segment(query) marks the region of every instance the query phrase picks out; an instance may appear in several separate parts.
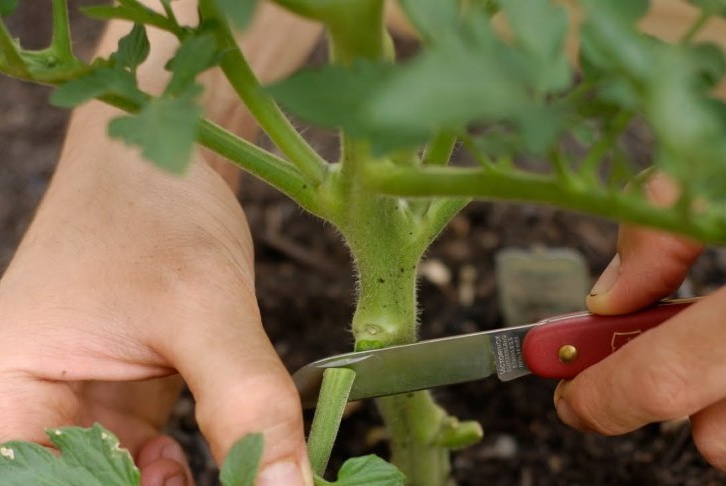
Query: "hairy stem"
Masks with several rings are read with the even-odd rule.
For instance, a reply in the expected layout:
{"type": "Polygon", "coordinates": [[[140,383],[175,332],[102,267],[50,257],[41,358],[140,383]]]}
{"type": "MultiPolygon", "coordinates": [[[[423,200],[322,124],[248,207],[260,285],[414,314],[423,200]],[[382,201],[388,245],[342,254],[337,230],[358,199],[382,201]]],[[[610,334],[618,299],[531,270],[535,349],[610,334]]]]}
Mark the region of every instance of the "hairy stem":
{"type": "Polygon", "coordinates": [[[72,50],[72,44],[69,21],[68,14],[68,5],[67,0],[53,0],[53,25],[52,50],[62,61],[67,62],[73,61],[75,57],[72,50]]]}
{"type": "Polygon", "coordinates": [[[338,431],[343,414],[355,377],[355,371],[344,368],[331,368],[324,371],[319,400],[313,420],[308,441],[308,451],[313,472],[319,476],[324,474],[338,431]]]}
{"type": "Polygon", "coordinates": [[[220,44],[225,53],[221,58],[220,65],[226,77],[261,127],[286,156],[297,166],[299,170],[312,185],[316,186],[322,182],[325,176],[327,164],[296,130],[270,95],[264,90],[237,44],[224,18],[211,1],[201,1],[199,7],[204,20],[212,20],[222,23],[216,30],[220,44]]]}
{"type": "Polygon", "coordinates": [[[28,74],[27,66],[22,58],[18,47],[13,40],[4,22],[0,18],[0,52],[4,58],[5,64],[4,69],[6,69],[10,75],[17,76],[27,76],[28,74]]]}
{"type": "Polygon", "coordinates": [[[448,164],[457,141],[457,136],[447,133],[438,133],[431,141],[428,145],[424,154],[423,159],[424,165],[437,166],[444,166],[448,164]]]}
{"type": "Polygon", "coordinates": [[[544,203],[571,210],[586,212],[594,215],[636,223],[691,236],[703,241],[717,243],[726,242],[726,231],[723,223],[726,214],[720,213],[710,216],[704,215],[686,218],[681,214],[649,204],[642,195],[594,187],[589,183],[579,184],[577,179],[571,178],[566,186],[555,176],[514,170],[488,171],[473,169],[432,167],[415,169],[391,165],[367,171],[363,174],[363,182],[371,191],[401,197],[469,197],[490,200],[503,200],[544,203]]]}

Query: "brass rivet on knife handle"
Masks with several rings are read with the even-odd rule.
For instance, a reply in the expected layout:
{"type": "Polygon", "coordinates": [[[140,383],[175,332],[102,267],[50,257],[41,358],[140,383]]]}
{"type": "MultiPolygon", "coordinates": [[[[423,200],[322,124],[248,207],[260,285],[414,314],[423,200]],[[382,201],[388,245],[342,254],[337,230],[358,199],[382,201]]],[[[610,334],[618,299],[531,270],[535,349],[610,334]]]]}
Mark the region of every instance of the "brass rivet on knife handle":
{"type": "Polygon", "coordinates": [[[567,364],[572,362],[576,359],[578,355],[578,351],[576,347],[569,344],[565,344],[559,348],[558,355],[560,361],[567,364]]]}

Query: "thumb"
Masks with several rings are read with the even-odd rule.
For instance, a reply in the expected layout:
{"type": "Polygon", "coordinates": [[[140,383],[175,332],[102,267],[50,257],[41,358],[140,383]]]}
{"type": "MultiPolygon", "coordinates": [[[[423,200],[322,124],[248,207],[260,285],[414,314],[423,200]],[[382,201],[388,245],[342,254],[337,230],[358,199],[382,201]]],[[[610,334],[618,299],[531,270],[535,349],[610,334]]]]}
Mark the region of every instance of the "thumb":
{"type": "Polygon", "coordinates": [[[230,320],[231,325],[197,326],[183,330],[190,333],[171,346],[171,361],[185,379],[197,403],[196,417],[202,432],[209,443],[213,455],[218,464],[222,463],[235,441],[250,433],[262,433],[264,437],[264,451],[256,485],[261,486],[276,485],[303,486],[312,485],[312,477],[304,438],[302,412],[299,396],[291,379],[263,330],[259,316],[256,312],[245,319],[230,320]]]}
{"type": "MultiPolygon", "coordinates": [[[[692,240],[667,233],[630,226],[622,225],[618,236],[617,253],[593,287],[587,298],[587,305],[590,311],[599,314],[620,314],[634,311],[665,297],[677,290],[685,278],[690,267],[704,247],[692,240]]],[[[678,195],[678,189],[665,176],[655,175],[647,185],[648,196],[656,206],[666,206],[674,203],[678,195]]]]}

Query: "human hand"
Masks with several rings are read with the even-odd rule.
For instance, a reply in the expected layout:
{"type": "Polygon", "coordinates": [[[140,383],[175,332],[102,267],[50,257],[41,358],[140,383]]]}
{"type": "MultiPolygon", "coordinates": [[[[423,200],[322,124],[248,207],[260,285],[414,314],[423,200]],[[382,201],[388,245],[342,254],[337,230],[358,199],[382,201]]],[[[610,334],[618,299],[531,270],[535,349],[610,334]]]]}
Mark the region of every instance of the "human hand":
{"type": "MultiPolygon", "coordinates": [[[[221,463],[235,440],[250,432],[264,432],[266,447],[258,484],[311,484],[298,395],[262,328],[254,294],[252,247],[244,216],[234,194],[210,167],[220,162],[206,153],[197,155],[185,177],[176,179],[141,160],[136,152],[106,137],[105,126],[116,111],[93,102],[75,112],[56,174],[35,219],[0,284],[0,395],[4,409],[0,424],[0,442],[19,439],[47,444],[44,428],[75,424],[87,426],[97,420],[112,429],[133,454],[142,471],[142,485],[192,484],[181,449],[170,438],[159,436],[180,387],[177,371],[187,380],[197,402],[197,419],[217,461],[221,463]]],[[[283,37],[267,35],[260,57],[251,52],[251,63],[262,67],[261,78],[289,68],[313,42],[320,29],[295,34],[280,26],[283,37]],[[293,37],[295,57],[282,61],[275,54],[293,37]]],[[[224,86],[209,91],[204,101],[210,117],[238,133],[253,126],[243,109],[232,109],[230,88],[224,86]]],[[[141,82],[152,92],[164,82],[151,72],[160,71],[175,46],[175,40],[151,29],[152,54],[140,71],[141,82]]],[[[101,51],[113,45],[128,27],[113,23],[101,44],[101,51]]],[[[174,2],[180,18],[196,13],[194,2],[174,2]]],[[[218,72],[205,76],[205,83],[221,83],[218,72]]],[[[259,35],[249,38],[250,49],[262,41],[259,35]]],[[[266,15],[267,23],[281,21],[266,15]]]]}
{"type": "MultiPolygon", "coordinates": [[[[555,405],[562,421],[576,428],[611,435],[627,433],[649,423],[690,416],[693,441],[706,459],[717,468],[726,470],[726,444],[723,439],[726,433],[726,350],[721,344],[726,338],[723,317],[726,313],[726,287],[690,306],[670,320],[638,337],[600,363],[586,370],[569,382],[561,382],[555,393],[555,405]]],[[[689,240],[658,232],[623,225],[617,242],[617,255],[595,285],[587,301],[590,311],[602,314],[622,314],[644,307],[674,292],[684,279],[692,263],[702,250],[702,246],[689,240]]],[[[666,205],[674,201],[675,191],[671,185],[661,180],[655,180],[650,186],[653,199],[666,205]]]]}

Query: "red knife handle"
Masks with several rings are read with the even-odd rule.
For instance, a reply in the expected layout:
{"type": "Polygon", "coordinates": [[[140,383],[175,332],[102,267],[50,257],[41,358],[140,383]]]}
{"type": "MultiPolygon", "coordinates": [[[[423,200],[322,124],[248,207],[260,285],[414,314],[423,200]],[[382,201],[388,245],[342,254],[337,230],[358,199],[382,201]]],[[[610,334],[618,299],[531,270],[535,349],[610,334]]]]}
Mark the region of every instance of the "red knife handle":
{"type": "Polygon", "coordinates": [[[625,315],[611,316],[597,315],[585,312],[570,314],[546,320],[531,329],[525,336],[522,346],[523,357],[528,368],[536,375],[547,378],[566,379],[574,378],[580,372],[607,357],[632,339],[667,320],[699,299],[681,299],[661,303],[646,309],[625,315]]]}

